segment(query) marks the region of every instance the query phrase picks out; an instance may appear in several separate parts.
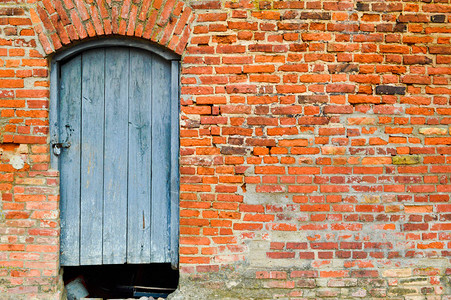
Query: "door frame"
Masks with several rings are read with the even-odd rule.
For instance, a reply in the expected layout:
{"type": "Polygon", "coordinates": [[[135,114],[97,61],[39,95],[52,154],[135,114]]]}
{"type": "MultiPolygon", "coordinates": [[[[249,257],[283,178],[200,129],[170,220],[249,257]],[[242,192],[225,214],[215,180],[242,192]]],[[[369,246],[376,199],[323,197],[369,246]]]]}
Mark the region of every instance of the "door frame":
{"type": "Polygon", "coordinates": [[[171,118],[171,155],[170,184],[171,188],[170,193],[170,226],[169,230],[171,235],[170,246],[170,250],[171,264],[173,269],[178,269],[179,261],[179,189],[180,175],[179,168],[180,138],[179,127],[180,105],[180,56],[161,47],[143,41],[131,39],[105,38],[81,43],[54,55],[50,60],[50,92],[49,115],[50,148],[51,168],[60,171],[60,162],[58,157],[53,150],[53,145],[61,142],[59,139],[59,113],[58,109],[60,78],[61,78],[60,69],[62,63],[84,51],[97,48],[114,47],[139,48],[160,56],[166,60],[171,62],[171,111],[176,111],[177,115],[171,118]]]}

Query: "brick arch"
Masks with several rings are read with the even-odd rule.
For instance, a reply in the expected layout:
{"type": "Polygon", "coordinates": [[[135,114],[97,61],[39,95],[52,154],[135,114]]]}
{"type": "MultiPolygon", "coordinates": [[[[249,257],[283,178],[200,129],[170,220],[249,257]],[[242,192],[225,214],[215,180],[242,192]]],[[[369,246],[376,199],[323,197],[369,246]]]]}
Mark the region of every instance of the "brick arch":
{"type": "Polygon", "coordinates": [[[193,10],[183,1],[175,0],[48,0],[38,1],[35,8],[30,9],[31,16],[35,25],[34,28],[46,54],[51,54],[64,47],[78,41],[96,37],[110,36],[114,35],[136,37],[151,41],[167,48],[181,55],[188,41],[191,31],[190,24],[194,18],[193,10]]]}

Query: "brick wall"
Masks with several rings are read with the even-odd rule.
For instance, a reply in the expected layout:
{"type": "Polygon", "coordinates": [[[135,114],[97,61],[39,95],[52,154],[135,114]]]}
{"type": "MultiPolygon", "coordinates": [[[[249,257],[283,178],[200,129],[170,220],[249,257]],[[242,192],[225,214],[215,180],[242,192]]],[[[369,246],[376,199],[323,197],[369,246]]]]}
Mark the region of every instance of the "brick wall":
{"type": "Polygon", "coordinates": [[[0,221],[0,299],[14,299],[30,297],[39,293],[52,295],[57,289],[58,261],[58,173],[49,169],[49,147],[47,143],[48,124],[49,82],[48,77],[49,71],[47,62],[36,38],[29,12],[29,5],[21,1],[3,1],[0,5],[0,56],[0,101],[1,113],[0,124],[1,128],[0,147],[1,158],[0,165],[0,188],[1,192],[0,221]]]}
{"type": "Polygon", "coordinates": [[[321,298],[451,299],[451,233],[451,177],[450,95],[451,53],[451,5],[448,0],[399,1],[182,1],[43,0],[5,1],[0,3],[1,27],[0,67],[1,141],[0,188],[2,192],[2,218],[0,222],[0,295],[51,297],[59,298],[58,261],[58,173],[49,169],[48,123],[49,81],[49,58],[51,54],[80,40],[109,35],[136,36],[162,45],[182,55],[181,117],[180,256],[181,284],[175,298],[321,298]]]}

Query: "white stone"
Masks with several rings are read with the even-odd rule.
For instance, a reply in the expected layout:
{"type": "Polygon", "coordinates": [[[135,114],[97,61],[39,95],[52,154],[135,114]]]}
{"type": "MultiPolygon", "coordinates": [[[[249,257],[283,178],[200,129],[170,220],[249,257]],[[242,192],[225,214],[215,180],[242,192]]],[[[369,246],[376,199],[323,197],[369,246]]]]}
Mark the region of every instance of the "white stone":
{"type": "Polygon", "coordinates": [[[24,162],[22,158],[18,155],[16,155],[10,158],[10,164],[11,164],[13,168],[18,170],[23,168],[25,163],[24,162]]]}

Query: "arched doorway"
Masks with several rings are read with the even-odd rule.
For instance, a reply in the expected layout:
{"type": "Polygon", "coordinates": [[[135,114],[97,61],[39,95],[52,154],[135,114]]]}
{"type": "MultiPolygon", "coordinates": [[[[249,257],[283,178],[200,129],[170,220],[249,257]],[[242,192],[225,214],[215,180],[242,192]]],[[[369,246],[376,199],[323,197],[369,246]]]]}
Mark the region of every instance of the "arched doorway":
{"type": "Polygon", "coordinates": [[[52,166],[60,170],[61,266],[69,266],[168,263],[174,268],[178,268],[178,189],[179,175],[178,164],[179,142],[179,64],[177,56],[144,43],[121,40],[102,40],[78,46],[56,56],[52,59],[51,124],[52,166]]]}

